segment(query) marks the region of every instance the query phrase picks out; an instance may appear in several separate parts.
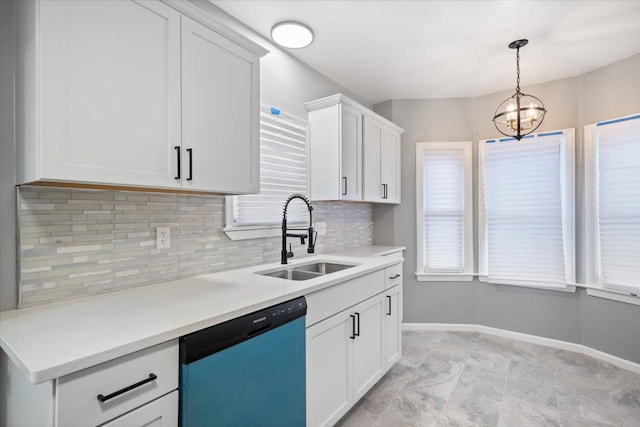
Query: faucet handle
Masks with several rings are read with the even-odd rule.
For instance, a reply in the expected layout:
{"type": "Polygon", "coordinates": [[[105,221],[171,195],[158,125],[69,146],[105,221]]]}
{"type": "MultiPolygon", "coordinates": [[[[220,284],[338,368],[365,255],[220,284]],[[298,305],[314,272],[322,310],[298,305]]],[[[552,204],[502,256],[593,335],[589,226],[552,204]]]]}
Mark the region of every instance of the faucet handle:
{"type": "Polygon", "coordinates": [[[287,253],[287,258],[291,258],[295,255],[294,254],[292,250],[291,243],[289,243],[289,251],[287,253]]]}

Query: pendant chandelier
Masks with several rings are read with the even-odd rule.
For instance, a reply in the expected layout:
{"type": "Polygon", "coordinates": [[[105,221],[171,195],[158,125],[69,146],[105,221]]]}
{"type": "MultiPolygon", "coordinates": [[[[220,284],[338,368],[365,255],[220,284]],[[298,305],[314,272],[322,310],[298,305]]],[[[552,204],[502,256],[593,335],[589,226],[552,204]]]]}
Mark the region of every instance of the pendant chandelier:
{"type": "Polygon", "coordinates": [[[525,39],[520,39],[509,44],[508,47],[512,49],[516,49],[517,69],[517,82],[516,91],[512,96],[501,103],[497,109],[493,118],[494,125],[499,132],[504,135],[519,140],[524,136],[533,132],[539,127],[543,120],[546,113],[543,103],[535,96],[520,92],[520,83],[519,52],[520,48],[526,46],[529,40],[525,39]]]}

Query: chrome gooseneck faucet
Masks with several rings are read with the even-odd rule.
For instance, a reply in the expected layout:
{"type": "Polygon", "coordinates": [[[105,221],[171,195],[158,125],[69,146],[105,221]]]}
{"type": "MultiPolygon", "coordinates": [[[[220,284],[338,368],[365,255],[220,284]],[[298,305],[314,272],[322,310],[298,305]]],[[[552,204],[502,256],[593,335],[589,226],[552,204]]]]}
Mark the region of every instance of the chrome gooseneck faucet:
{"type": "MultiPolygon", "coordinates": [[[[312,225],[312,211],[313,209],[308,199],[304,195],[296,193],[289,196],[284,205],[283,211],[282,228],[282,239],[281,260],[281,264],[287,264],[287,259],[294,255],[291,250],[287,251],[287,237],[293,237],[300,238],[301,244],[305,244],[305,239],[308,239],[308,244],[307,253],[314,253],[315,241],[314,231],[312,225]],[[294,199],[300,199],[306,203],[309,213],[309,224],[306,234],[302,233],[288,233],[287,222],[287,210],[289,203],[294,199]]],[[[305,229],[296,229],[300,231],[305,229]]]]}

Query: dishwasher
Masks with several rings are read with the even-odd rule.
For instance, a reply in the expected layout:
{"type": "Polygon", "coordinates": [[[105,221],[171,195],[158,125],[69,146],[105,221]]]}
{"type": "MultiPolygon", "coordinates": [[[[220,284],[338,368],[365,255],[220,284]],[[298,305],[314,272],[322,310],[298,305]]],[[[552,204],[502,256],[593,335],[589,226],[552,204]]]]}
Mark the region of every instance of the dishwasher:
{"type": "Polygon", "coordinates": [[[307,307],[305,297],[301,297],[180,337],[180,427],[199,427],[226,426],[249,427],[257,426],[302,427],[306,424],[305,318],[307,307]]]}

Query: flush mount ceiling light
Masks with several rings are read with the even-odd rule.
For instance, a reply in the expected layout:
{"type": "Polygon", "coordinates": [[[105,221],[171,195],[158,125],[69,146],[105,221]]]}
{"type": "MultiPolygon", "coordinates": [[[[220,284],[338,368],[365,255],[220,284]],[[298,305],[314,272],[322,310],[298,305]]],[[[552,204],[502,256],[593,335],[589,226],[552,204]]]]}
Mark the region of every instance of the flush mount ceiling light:
{"type": "Polygon", "coordinates": [[[307,26],[301,23],[294,21],[284,21],[274,25],[271,30],[271,37],[278,45],[288,48],[304,48],[312,43],[314,36],[312,30],[307,26]]]}
{"type": "Polygon", "coordinates": [[[516,50],[517,68],[517,81],[516,92],[509,98],[500,104],[495,113],[493,120],[496,129],[502,134],[519,140],[524,136],[533,132],[539,127],[542,122],[547,111],[541,101],[537,97],[520,92],[519,49],[527,45],[528,39],[515,40],[507,46],[516,50]]]}

